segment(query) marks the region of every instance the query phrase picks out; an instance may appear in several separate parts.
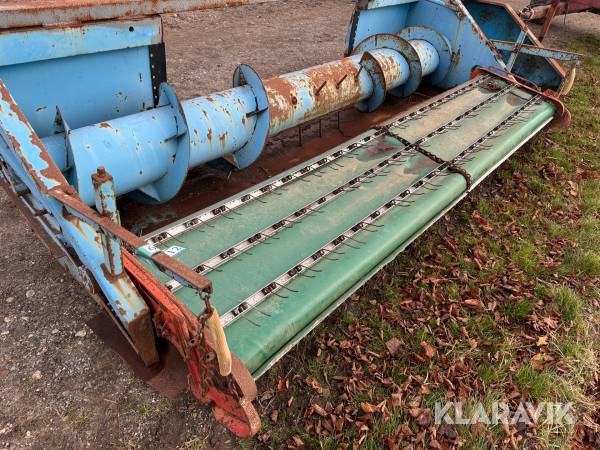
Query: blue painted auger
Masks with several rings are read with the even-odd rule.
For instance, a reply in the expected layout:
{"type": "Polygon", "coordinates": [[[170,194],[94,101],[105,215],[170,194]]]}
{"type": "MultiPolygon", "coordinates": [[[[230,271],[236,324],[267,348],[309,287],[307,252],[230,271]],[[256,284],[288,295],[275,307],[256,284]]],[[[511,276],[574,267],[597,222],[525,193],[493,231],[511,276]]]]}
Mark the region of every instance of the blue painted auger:
{"type": "Polygon", "coordinates": [[[117,195],[131,193],[137,200],[148,203],[164,203],[176,195],[184,183],[189,169],[230,154],[236,166],[241,169],[248,167],[260,156],[268,137],[311,120],[353,105],[362,111],[373,111],[382,104],[388,91],[397,96],[408,96],[417,89],[424,76],[434,83],[443,79],[449,70],[451,50],[449,42],[443,35],[429,28],[413,27],[395,35],[381,34],[363,41],[354,51],[354,56],[263,81],[247,64],[239,66],[234,75],[234,87],[226,91],[181,102],[167,82],[160,85],[160,102],[157,108],[89,126],[71,130],[63,119],[64,133],[43,138],[43,143],[71,184],[75,186],[84,203],[94,205],[94,189],[91,178],[100,165],[113,176],[117,195]]]}

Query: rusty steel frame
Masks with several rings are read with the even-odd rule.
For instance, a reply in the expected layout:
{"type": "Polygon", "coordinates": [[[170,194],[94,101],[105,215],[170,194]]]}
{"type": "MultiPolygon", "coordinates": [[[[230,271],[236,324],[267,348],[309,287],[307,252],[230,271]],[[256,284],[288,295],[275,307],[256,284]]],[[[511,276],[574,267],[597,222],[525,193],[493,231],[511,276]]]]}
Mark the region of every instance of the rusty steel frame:
{"type": "Polygon", "coordinates": [[[150,1],[128,0],[45,0],[41,1],[12,2],[0,3],[0,29],[7,29],[25,27],[62,25],[120,18],[129,18],[186,11],[215,9],[276,1],[277,0],[158,0],[150,1]]]}

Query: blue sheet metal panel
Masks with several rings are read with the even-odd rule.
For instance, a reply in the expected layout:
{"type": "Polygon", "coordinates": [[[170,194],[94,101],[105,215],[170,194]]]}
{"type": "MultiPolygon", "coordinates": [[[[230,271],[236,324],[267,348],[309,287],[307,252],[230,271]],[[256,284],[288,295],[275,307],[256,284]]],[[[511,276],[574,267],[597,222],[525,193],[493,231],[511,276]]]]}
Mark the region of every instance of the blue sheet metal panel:
{"type": "Polygon", "coordinates": [[[403,29],[410,26],[422,26],[429,27],[441,33],[450,41],[453,52],[453,61],[449,72],[445,79],[436,85],[446,88],[453,87],[469,79],[473,68],[480,66],[486,67],[493,66],[505,67],[502,59],[477,26],[468,12],[459,2],[448,3],[443,0],[432,1],[426,0],[421,0],[417,2],[364,10],[357,10],[347,35],[347,45],[350,51],[367,37],[381,33],[398,33],[403,29]]]}
{"type": "Polygon", "coordinates": [[[154,105],[150,70],[148,46],[128,49],[10,66],[0,67],[0,77],[9,88],[13,96],[40,137],[45,137],[55,132],[56,106],[60,107],[63,117],[72,129],[142,111],[154,105]]]}
{"type": "MultiPolygon", "coordinates": [[[[470,0],[463,1],[465,6],[473,16],[488,39],[494,40],[495,39],[515,42],[521,32],[521,28],[517,22],[503,6],[494,4],[482,3],[470,0]]],[[[520,54],[513,69],[515,73],[531,81],[540,86],[552,88],[557,88],[562,81],[562,77],[546,59],[534,56],[520,54]]],[[[510,54],[508,51],[501,51],[504,61],[508,61],[510,54]]],[[[530,38],[526,38],[524,44],[534,44],[530,38]]]]}
{"type": "Polygon", "coordinates": [[[50,29],[38,29],[0,34],[0,79],[4,81],[38,135],[45,138],[57,131],[55,122],[57,105],[70,128],[76,128],[138,112],[153,106],[154,100],[149,58],[149,46],[161,42],[162,34],[160,18],[90,24],[85,26],[50,29]]]}
{"type": "Polygon", "coordinates": [[[68,57],[157,44],[162,41],[161,21],[158,17],[148,19],[97,23],[79,26],[67,26],[47,29],[11,30],[0,33],[0,66],[14,65],[38,61],[68,57]]]}
{"type": "Polygon", "coordinates": [[[504,66],[500,58],[495,55],[489,43],[481,33],[466,10],[458,3],[451,4],[453,9],[457,7],[458,11],[432,2],[422,0],[412,6],[407,18],[407,25],[418,25],[432,28],[446,36],[450,41],[453,52],[453,62],[447,77],[437,85],[444,88],[451,88],[469,79],[472,71],[475,67],[504,66]]]}
{"type": "Polygon", "coordinates": [[[393,6],[381,7],[373,9],[358,11],[353,20],[357,22],[352,24],[346,36],[346,42],[347,54],[351,54],[355,47],[366,38],[375,34],[384,33],[389,33],[394,34],[399,32],[405,25],[407,15],[409,8],[415,3],[409,3],[393,6]]]}

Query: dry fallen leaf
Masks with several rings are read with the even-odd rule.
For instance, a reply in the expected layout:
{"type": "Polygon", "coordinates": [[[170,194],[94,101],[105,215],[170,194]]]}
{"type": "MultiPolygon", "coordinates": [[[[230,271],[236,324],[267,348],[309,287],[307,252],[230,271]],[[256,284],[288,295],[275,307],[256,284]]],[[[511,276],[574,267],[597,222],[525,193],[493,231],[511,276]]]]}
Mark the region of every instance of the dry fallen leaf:
{"type": "Polygon", "coordinates": [[[542,336],[538,338],[536,345],[539,346],[549,345],[548,344],[548,336],[546,335],[547,336],[542,336]]]}
{"type": "Polygon", "coordinates": [[[425,341],[422,341],[420,345],[424,352],[427,357],[427,358],[431,359],[435,356],[436,352],[436,349],[429,343],[425,341]]]}
{"type": "Polygon", "coordinates": [[[324,408],[323,408],[319,405],[315,403],[315,404],[312,405],[312,408],[315,413],[323,417],[327,417],[327,413],[324,408]]]}
{"type": "Polygon", "coordinates": [[[283,379],[283,378],[278,380],[278,384],[277,389],[279,391],[287,390],[289,387],[289,382],[287,379],[283,379]]]}
{"type": "Polygon", "coordinates": [[[295,435],[293,438],[294,443],[299,447],[304,446],[304,443],[300,437],[301,436],[295,435]]]}
{"type": "Polygon", "coordinates": [[[392,338],[386,342],[386,346],[391,356],[393,356],[393,357],[397,355],[401,346],[401,341],[397,338],[392,338]]]}
{"type": "Polygon", "coordinates": [[[479,300],[471,298],[472,299],[465,299],[463,303],[469,307],[478,310],[483,310],[483,306],[479,300]]]}
{"type": "Polygon", "coordinates": [[[360,404],[361,408],[365,413],[370,414],[377,412],[377,408],[376,406],[366,402],[363,402],[360,404]]]}
{"type": "Polygon", "coordinates": [[[402,393],[396,393],[392,394],[390,403],[392,407],[397,407],[401,405],[402,401],[402,393]]]}

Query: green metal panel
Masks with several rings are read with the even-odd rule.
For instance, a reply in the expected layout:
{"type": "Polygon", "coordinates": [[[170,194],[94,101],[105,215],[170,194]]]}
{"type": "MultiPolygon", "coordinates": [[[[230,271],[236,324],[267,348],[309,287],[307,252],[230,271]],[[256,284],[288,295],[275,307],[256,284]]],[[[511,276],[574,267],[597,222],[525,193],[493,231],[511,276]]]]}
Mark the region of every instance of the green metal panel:
{"type": "MultiPolygon", "coordinates": [[[[341,192],[325,201],[311,212],[289,222],[272,236],[218,263],[218,269],[205,273],[213,282],[213,301],[223,319],[230,311],[318,251],[407,189],[415,190],[407,197],[410,201],[391,208],[375,220],[377,229],[359,230],[325,258],[319,259],[299,276],[292,277],[282,288],[279,283],[274,293],[268,292],[259,304],[226,323],[227,338],[232,349],[256,378],[380,268],[392,259],[448,209],[464,196],[468,187],[465,177],[446,166],[437,174],[438,163],[422,153],[429,152],[446,161],[452,160],[468,171],[473,182],[477,182],[549,121],[554,112],[553,104],[534,98],[525,91],[495,81],[494,89],[481,83],[426,112],[389,129],[406,142],[374,130],[356,138],[353,142],[375,136],[347,154],[288,184],[178,235],[177,239],[163,243],[161,248],[180,247],[175,257],[193,268],[233,248],[237,249],[255,234],[321,198],[325,198],[337,187],[346,186],[341,192]],[[434,172],[435,191],[429,186],[414,186],[417,181],[434,172]],[[462,154],[487,133],[486,146],[466,155],[462,154]],[[351,188],[346,184],[371,168],[378,169],[370,176],[362,178],[351,188]],[[394,163],[381,168],[377,165],[394,158],[394,163]],[[421,141],[424,152],[411,145],[421,141]],[[462,117],[458,124],[450,122],[457,117],[462,117]]],[[[203,304],[192,289],[180,288],[174,292],[196,315],[202,312],[203,304]]],[[[326,156],[349,148],[345,145],[331,150],[326,156]]],[[[275,178],[295,173],[297,167],[275,178]]],[[[274,181],[269,180],[260,186],[267,186],[274,181]]],[[[166,282],[166,278],[158,273],[157,277],[166,282]]],[[[236,197],[255,191],[256,187],[236,197]]],[[[303,165],[315,163],[318,158],[303,165]]]]}

